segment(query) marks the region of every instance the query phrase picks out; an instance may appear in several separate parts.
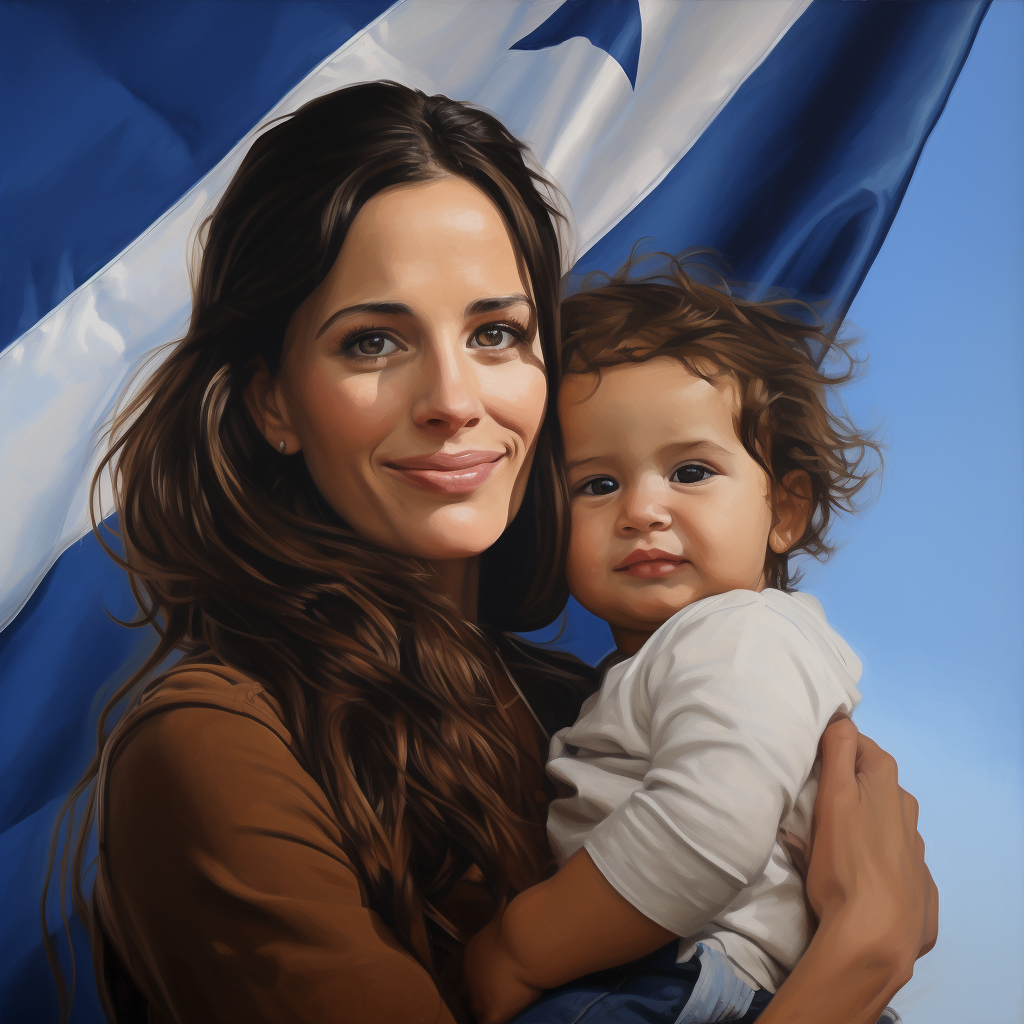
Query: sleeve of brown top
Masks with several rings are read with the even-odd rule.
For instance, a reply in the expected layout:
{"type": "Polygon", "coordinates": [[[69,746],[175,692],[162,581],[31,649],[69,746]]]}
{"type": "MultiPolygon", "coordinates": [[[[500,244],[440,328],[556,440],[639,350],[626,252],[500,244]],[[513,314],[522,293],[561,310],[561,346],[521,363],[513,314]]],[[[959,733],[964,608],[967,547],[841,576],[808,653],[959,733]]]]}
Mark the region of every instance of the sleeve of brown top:
{"type": "Polygon", "coordinates": [[[124,955],[152,1008],[176,1023],[399,1024],[452,1022],[454,1018],[425,970],[397,944],[376,914],[365,907],[357,880],[345,859],[322,791],[304,771],[280,737],[256,720],[224,709],[175,705],[142,721],[121,744],[110,769],[105,810],[103,869],[124,955]]]}

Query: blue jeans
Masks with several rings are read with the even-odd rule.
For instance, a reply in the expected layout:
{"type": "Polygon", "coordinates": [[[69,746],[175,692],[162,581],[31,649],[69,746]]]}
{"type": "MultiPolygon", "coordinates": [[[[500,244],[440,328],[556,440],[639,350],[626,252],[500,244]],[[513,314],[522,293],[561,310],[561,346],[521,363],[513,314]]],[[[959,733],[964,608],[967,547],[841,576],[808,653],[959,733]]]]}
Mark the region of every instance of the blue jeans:
{"type": "MultiPolygon", "coordinates": [[[[677,939],[654,953],[626,965],[590,975],[548,992],[516,1016],[509,1024],[716,1024],[729,1021],[733,1024],[752,1024],[773,997],[767,990],[753,990],[736,976],[725,957],[712,948],[699,944],[697,953],[686,963],[675,963],[679,945],[677,939]]],[[[888,1009],[877,1024],[898,1024],[900,1017],[888,1009]]]]}

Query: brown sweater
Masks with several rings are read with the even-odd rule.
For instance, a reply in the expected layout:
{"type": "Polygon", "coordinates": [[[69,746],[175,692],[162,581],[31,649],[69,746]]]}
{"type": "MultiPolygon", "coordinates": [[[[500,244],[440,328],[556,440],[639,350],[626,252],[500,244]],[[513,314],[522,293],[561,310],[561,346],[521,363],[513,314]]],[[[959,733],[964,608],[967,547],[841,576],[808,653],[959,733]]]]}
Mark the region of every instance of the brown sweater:
{"type": "MultiPolygon", "coordinates": [[[[100,856],[93,897],[98,981],[117,1024],[214,1024],[238,1021],[247,1024],[407,1024],[456,1020],[426,971],[398,943],[367,904],[366,895],[344,856],[340,832],[322,788],[300,767],[278,707],[263,687],[235,670],[195,667],[171,671],[119,724],[105,755],[99,783],[100,856]]],[[[525,753],[524,766],[540,825],[548,797],[542,764],[547,744],[521,699],[511,706],[525,753]]],[[[441,911],[469,934],[483,923],[480,912],[491,905],[481,889],[468,880],[455,887],[441,911]]],[[[548,727],[561,724],[594,681],[581,673],[576,691],[560,698],[563,706],[548,727]]]]}

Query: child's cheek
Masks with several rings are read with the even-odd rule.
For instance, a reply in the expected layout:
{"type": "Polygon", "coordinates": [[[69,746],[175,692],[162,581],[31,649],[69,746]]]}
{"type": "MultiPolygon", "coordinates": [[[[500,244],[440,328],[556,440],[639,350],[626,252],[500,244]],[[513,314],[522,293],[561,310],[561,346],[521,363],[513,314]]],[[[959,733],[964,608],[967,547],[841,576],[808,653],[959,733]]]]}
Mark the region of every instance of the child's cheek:
{"type": "Polygon", "coordinates": [[[606,604],[603,583],[607,570],[607,538],[602,536],[600,517],[593,514],[593,510],[583,508],[575,502],[572,509],[570,542],[566,567],[566,578],[572,596],[585,608],[593,614],[600,616],[606,604]]]}
{"type": "Polygon", "coordinates": [[[566,567],[566,576],[570,589],[574,591],[583,581],[581,577],[586,573],[586,561],[583,555],[586,549],[586,539],[587,525],[586,518],[579,509],[578,504],[574,502],[571,511],[571,532],[566,567]]]}

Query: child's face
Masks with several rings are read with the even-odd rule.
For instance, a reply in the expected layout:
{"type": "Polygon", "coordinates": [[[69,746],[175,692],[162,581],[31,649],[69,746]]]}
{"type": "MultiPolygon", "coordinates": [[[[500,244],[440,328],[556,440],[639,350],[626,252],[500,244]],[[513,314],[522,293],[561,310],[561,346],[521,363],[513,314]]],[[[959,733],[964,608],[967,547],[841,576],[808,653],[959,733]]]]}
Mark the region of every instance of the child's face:
{"type": "Polygon", "coordinates": [[[773,523],[768,476],[745,449],[736,432],[741,399],[733,379],[724,376],[714,385],[694,376],[672,357],[657,357],[641,363],[615,366],[597,375],[567,375],[559,395],[559,410],[566,449],[567,476],[572,502],[572,527],[567,572],[571,592],[580,604],[610,624],[618,646],[629,654],[676,611],[702,598],[735,589],[763,589],[766,551],[773,523]]]}

